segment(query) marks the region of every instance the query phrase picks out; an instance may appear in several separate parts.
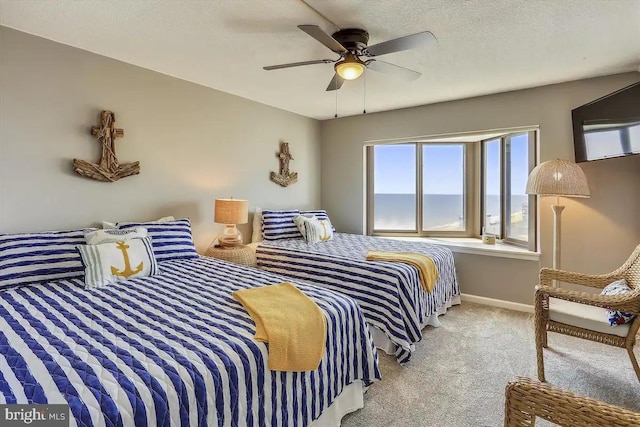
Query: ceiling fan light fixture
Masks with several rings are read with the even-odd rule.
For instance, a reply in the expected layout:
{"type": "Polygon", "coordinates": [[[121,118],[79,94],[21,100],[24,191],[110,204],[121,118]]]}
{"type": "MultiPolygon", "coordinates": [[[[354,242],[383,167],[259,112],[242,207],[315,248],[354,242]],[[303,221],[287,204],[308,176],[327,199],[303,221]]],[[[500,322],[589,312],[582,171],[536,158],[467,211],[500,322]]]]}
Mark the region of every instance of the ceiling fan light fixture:
{"type": "Polygon", "coordinates": [[[345,59],[335,64],[335,71],[339,76],[345,80],[354,80],[361,76],[365,68],[365,64],[358,58],[352,54],[346,54],[345,59]]]}

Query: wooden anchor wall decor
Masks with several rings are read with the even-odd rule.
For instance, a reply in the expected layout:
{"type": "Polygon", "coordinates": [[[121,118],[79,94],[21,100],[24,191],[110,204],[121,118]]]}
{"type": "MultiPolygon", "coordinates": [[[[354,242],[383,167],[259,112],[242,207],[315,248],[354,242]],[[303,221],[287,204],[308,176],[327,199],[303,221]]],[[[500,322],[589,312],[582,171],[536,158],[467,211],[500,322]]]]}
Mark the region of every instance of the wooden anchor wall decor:
{"type": "Polygon", "coordinates": [[[289,172],[289,161],[294,159],[293,158],[289,150],[289,144],[285,142],[281,142],[280,147],[280,152],[276,154],[279,159],[280,163],[280,169],[279,174],[274,173],[276,172],[271,172],[270,176],[270,180],[281,186],[286,187],[291,184],[297,182],[298,172],[289,172]]]}
{"type": "Polygon", "coordinates": [[[115,151],[116,150],[115,143],[116,138],[121,138],[125,135],[123,129],[115,129],[115,116],[113,112],[104,110],[101,114],[100,125],[91,127],[91,134],[97,137],[102,146],[102,153],[99,165],[83,160],[73,159],[73,167],[75,172],[83,176],[96,180],[110,182],[114,182],[122,178],[140,173],[140,166],[138,162],[119,164],[115,151]]]}

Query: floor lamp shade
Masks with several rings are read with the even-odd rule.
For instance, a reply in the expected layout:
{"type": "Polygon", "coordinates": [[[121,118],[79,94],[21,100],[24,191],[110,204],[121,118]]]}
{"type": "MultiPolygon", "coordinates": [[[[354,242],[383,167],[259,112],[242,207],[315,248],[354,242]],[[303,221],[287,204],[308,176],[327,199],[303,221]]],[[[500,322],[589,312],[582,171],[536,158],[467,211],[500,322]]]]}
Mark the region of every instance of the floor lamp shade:
{"type": "Polygon", "coordinates": [[[564,160],[553,160],[544,162],[533,169],[529,175],[526,190],[527,194],[546,196],[556,196],[558,199],[555,205],[551,205],[554,216],[553,251],[553,268],[560,269],[561,233],[561,216],[564,206],[559,205],[559,197],[575,197],[586,198],[590,197],[590,192],[586,178],[581,168],[576,164],[572,162],[564,160]]]}
{"type": "Polygon", "coordinates": [[[581,168],[576,164],[572,162],[564,160],[551,160],[543,163],[535,167],[531,172],[528,179],[526,193],[531,194],[545,196],[581,197],[586,198],[590,197],[590,192],[586,178],[581,168]]]}
{"type": "Polygon", "coordinates": [[[243,224],[248,222],[248,201],[239,199],[215,199],[215,207],[214,222],[219,223],[226,224],[225,228],[218,239],[220,246],[226,247],[241,246],[243,243],[242,235],[236,227],[236,224],[243,224]]]}

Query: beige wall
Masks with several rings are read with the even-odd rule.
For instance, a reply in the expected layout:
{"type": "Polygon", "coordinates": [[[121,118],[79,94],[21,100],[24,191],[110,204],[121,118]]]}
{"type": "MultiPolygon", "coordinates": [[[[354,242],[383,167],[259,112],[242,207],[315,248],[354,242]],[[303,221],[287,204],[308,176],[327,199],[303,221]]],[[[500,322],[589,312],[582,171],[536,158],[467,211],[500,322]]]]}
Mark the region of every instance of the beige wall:
{"type": "Polygon", "coordinates": [[[492,256],[482,256],[464,253],[454,253],[457,276],[462,293],[524,304],[533,304],[533,290],[536,284],[539,271],[539,263],[533,261],[492,256]]]}
{"type": "MultiPolygon", "coordinates": [[[[320,207],[319,122],[244,99],[0,26],[0,232],[11,232],[79,227],[105,220],[147,220],[166,215],[187,216],[193,220],[194,237],[199,250],[204,250],[221,227],[212,221],[214,198],[231,196],[249,199],[251,207],[320,207]],[[115,112],[118,126],[124,129],[125,137],[118,140],[118,156],[121,162],[141,161],[141,174],[113,183],[93,181],[72,173],[71,158],[98,161],[99,143],[89,132],[104,108],[115,112]],[[278,170],[277,154],[280,139],[289,142],[294,159],[290,168],[299,173],[299,182],[287,188],[282,188],[269,181],[269,172],[278,170]]],[[[250,239],[250,226],[240,227],[250,239]]]]}
{"type": "MultiPolygon", "coordinates": [[[[363,231],[364,203],[363,191],[364,175],[363,145],[370,141],[500,129],[525,126],[540,126],[540,161],[558,158],[573,159],[571,109],[639,80],[638,73],[623,74],[431,105],[325,121],[321,123],[322,139],[322,204],[328,211],[338,230],[359,233],[363,231]]],[[[592,199],[563,199],[566,208],[563,214],[562,259],[564,268],[587,272],[605,272],[620,264],[640,241],[640,200],[638,186],[640,182],[640,155],[582,164],[592,191],[592,199]]],[[[468,262],[466,255],[459,263],[459,269],[477,273],[477,279],[472,273],[463,272],[461,282],[464,292],[489,297],[499,296],[502,290],[519,285],[521,291],[508,291],[513,301],[531,303],[531,292],[538,264],[533,262],[533,268],[522,269],[523,278],[514,282],[514,268],[498,267],[496,263],[468,262]]],[[[552,236],[551,199],[543,198],[539,204],[540,224],[541,266],[551,266],[552,236]]],[[[524,261],[517,261],[514,265],[521,265],[524,261]]]]}

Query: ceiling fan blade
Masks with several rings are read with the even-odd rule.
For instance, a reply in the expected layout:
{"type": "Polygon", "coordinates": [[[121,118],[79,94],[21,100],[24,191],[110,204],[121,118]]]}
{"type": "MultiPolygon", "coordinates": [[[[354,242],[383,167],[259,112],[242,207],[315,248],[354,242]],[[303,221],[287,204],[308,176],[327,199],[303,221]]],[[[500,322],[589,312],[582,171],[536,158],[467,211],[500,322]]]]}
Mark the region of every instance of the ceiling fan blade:
{"type": "Polygon", "coordinates": [[[367,68],[375,71],[394,75],[403,79],[409,81],[415,80],[421,76],[421,73],[396,65],[382,61],[373,59],[366,62],[367,68]]]}
{"type": "Polygon", "coordinates": [[[430,43],[436,42],[437,40],[431,32],[427,31],[423,32],[394,39],[367,47],[364,53],[367,56],[378,56],[400,51],[408,50],[414,48],[430,43]]]}
{"type": "Polygon", "coordinates": [[[338,53],[342,53],[348,50],[343,46],[336,40],[328,34],[324,32],[321,28],[315,25],[299,25],[297,27],[324,45],[334,52],[338,53]]]}
{"type": "Polygon", "coordinates": [[[326,91],[331,91],[340,89],[343,84],[345,80],[336,73],[333,77],[326,89],[326,91]]]}
{"type": "Polygon", "coordinates": [[[263,67],[264,70],[273,70],[287,68],[300,66],[317,64],[326,63],[332,63],[335,61],[327,59],[323,59],[321,60],[315,60],[307,61],[292,63],[283,64],[263,67]]]}

